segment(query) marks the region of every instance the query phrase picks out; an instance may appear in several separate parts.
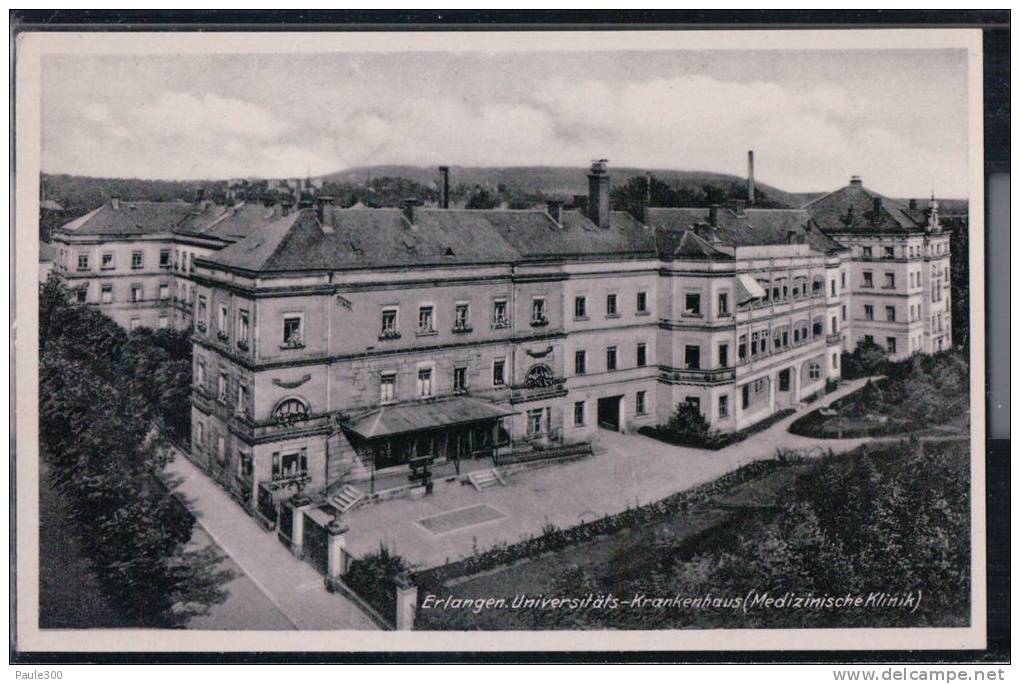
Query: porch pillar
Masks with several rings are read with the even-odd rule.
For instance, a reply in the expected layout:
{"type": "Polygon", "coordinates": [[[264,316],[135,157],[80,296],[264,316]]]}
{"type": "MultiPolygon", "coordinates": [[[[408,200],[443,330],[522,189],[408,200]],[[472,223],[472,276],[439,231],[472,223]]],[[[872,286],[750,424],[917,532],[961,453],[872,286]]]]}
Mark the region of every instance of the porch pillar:
{"type": "Polygon", "coordinates": [[[304,511],[311,506],[311,499],[303,494],[299,493],[287,501],[285,505],[291,509],[291,542],[290,547],[293,554],[299,558],[303,556],[303,547],[304,511]]]}
{"type": "Polygon", "coordinates": [[[769,389],[769,404],[770,414],[775,413],[776,407],[776,394],[778,378],[778,374],[774,375],[769,374],[768,379],[770,384],[769,389]]]}
{"type": "Polygon", "coordinates": [[[396,631],[413,631],[417,601],[417,588],[405,574],[396,578],[396,631]]]}
{"type": "Polygon", "coordinates": [[[799,403],[800,399],[800,374],[796,365],[790,368],[791,377],[791,387],[793,395],[793,403],[799,403]]]}
{"type": "Polygon", "coordinates": [[[619,410],[618,414],[619,432],[622,434],[626,434],[627,430],[626,425],[626,395],[620,397],[619,402],[619,410]]]}
{"type": "Polygon", "coordinates": [[[335,519],[327,525],[328,544],[327,555],[327,578],[334,579],[342,577],[347,573],[346,533],[350,527],[335,519]]]}

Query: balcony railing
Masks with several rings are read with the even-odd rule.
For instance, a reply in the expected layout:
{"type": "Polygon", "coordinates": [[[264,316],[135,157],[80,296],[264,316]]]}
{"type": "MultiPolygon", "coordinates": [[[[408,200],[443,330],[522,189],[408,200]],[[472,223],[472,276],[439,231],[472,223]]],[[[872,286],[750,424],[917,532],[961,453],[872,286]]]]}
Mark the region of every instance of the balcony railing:
{"type": "Polygon", "coordinates": [[[538,386],[527,383],[522,383],[511,385],[511,403],[521,403],[565,396],[567,391],[564,385],[565,381],[563,378],[551,378],[548,382],[538,386]]]}
{"type": "Polygon", "coordinates": [[[837,345],[842,343],[843,335],[840,333],[836,333],[834,334],[830,334],[826,336],[826,342],[827,346],[837,345]]]}
{"type": "Polygon", "coordinates": [[[728,368],[712,369],[669,369],[660,372],[660,377],[668,381],[679,382],[687,382],[701,384],[715,384],[731,382],[735,379],[735,368],[729,366],[728,368]]]}

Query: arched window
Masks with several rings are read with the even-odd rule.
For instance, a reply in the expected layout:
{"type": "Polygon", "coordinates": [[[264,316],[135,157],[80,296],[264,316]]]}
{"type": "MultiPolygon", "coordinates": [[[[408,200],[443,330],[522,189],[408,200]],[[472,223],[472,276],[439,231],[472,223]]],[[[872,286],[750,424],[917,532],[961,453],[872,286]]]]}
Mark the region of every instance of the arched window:
{"type": "Polygon", "coordinates": [[[307,403],[296,397],[290,397],[282,400],[277,404],[273,411],[273,417],[278,420],[285,421],[289,421],[306,418],[309,412],[307,403]]]}
{"type": "Polygon", "coordinates": [[[550,368],[543,364],[536,364],[529,369],[525,377],[525,383],[528,388],[545,387],[555,384],[556,380],[550,368]]]}

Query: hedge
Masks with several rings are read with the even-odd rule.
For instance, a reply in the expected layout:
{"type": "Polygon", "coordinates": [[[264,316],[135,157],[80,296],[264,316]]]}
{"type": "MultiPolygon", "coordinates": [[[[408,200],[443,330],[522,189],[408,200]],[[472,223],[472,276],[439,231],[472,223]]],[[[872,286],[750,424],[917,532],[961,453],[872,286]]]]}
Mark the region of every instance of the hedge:
{"type": "Polygon", "coordinates": [[[396,622],[396,578],[408,571],[408,565],[404,558],[396,554],[391,553],[385,545],[380,544],[379,551],[351,560],[343,580],[350,588],[392,624],[396,622]]]}

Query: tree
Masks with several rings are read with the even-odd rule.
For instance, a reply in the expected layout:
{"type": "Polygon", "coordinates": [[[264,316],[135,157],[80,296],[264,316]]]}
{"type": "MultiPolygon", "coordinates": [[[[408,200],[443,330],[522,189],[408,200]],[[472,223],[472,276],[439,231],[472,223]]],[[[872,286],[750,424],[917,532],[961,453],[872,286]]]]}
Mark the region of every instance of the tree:
{"type": "Polygon", "coordinates": [[[681,402],[677,406],[673,414],[668,421],[665,428],[676,441],[698,445],[707,445],[716,438],[716,433],[698,407],[688,402],[681,402]]]}
{"type": "Polygon", "coordinates": [[[841,360],[842,377],[846,379],[852,379],[877,375],[885,373],[888,366],[885,351],[875,343],[862,339],[851,353],[843,352],[841,360]]]}
{"type": "Polygon", "coordinates": [[[470,197],[466,205],[466,209],[492,209],[497,207],[501,204],[498,196],[493,196],[485,188],[477,187],[470,197]]]}

